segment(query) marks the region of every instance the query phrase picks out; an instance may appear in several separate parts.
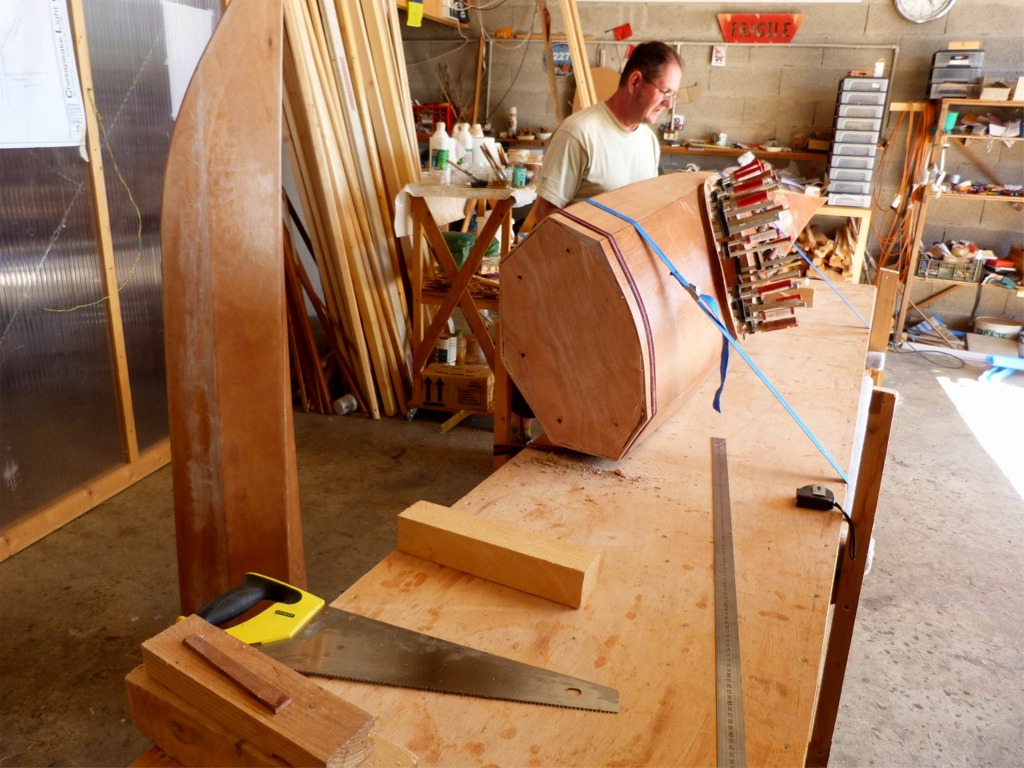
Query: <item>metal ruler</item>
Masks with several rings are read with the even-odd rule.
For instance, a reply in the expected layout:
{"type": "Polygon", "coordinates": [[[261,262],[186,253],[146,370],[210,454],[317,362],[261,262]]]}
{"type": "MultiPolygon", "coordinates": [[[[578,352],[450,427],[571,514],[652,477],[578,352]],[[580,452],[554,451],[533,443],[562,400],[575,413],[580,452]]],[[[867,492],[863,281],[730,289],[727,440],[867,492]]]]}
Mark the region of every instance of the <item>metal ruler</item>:
{"type": "Polygon", "coordinates": [[[727,459],[725,438],[711,438],[714,539],[716,673],[717,687],[717,766],[746,766],[747,762],[735,577],[735,572],[727,459]]]}

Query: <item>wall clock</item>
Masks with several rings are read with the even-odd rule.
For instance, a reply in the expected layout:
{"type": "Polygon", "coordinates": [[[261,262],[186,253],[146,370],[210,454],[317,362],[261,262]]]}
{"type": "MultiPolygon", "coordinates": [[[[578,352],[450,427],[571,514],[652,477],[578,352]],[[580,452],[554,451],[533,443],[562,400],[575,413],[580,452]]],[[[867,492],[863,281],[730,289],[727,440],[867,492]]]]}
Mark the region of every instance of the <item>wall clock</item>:
{"type": "Polygon", "coordinates": [[[904,19],[916,23],[923,23],[937,19],[947,14],[957,0],[893,0],[896,10],[904,19]]]}

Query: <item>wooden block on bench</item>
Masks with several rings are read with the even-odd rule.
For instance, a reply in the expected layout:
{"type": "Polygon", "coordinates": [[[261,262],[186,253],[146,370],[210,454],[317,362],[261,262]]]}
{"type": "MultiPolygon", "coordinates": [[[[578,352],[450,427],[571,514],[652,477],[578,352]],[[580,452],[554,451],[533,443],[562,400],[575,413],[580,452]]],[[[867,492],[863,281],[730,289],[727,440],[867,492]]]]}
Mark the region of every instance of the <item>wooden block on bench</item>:
{"type": "Polygon", "coordinates": [[[125,681],[134,725],[179,765],[192,766],[282,766],[286,763],[262,752],[250,743],[222,727],[193,705],[152,680],[143,667],[139,666],[128,674],[125,681]]]}
{"type": "Polygon", "coordinates": [[[244,741],[260,752],[293,765],[351,766],[360,764],[368,757],[372,748],[368,737],[374,720],[369,713],[331,694],[309,679],[195,616],[190,616],[142,644],[145,671],[151,680],[187,702],[202,714],[203,719],[244,741]],[[275,714],[235,682],[187,647],[183,642],[189,636],[199,636],[270,684],[286,692],[293,699],[291,704],[275,714]]]}
{"type": "Polygon", "coordinates": [[[517,528],[509,524],[483,518],[420,500],[398,517],[398,551],[443,565],[578,609],[595,586],[600,556],[598,551],[517,528]]]}

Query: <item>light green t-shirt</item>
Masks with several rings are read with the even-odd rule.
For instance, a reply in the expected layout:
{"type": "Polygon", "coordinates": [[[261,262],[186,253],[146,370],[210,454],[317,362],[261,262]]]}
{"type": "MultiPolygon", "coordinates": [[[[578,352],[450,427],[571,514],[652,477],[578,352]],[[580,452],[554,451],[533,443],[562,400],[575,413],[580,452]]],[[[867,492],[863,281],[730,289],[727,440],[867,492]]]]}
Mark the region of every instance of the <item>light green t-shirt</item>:
{"type": "Polygon", "coordinates": [[[660,147],[656,134],[644,123],[632,131],[626,129],[617,120],[603,101],[565,118],[554,133],[547,147],[537,190],[539,196],[560,207],[640,181],[657,177],[660,157],[660,147]]]}

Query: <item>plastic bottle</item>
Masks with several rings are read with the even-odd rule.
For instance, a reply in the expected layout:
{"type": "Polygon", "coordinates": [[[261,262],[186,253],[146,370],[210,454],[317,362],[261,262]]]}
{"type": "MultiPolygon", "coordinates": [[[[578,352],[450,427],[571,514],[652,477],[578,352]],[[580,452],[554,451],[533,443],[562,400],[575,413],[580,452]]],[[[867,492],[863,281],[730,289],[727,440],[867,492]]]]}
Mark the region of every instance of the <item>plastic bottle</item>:
{"type": "Polygon", "coordinates": [[[460,166],[467,167],[471,164],[473,155],[473,148],[475,143],[468,123],[463,123],[461,132],[457,141],[460,145],[458,150],[459,158],[457,162],[460,166]]]}
{"type": "Polygon", "coordinates": [[[463,123],[455,123],[451,135],[451,148],[449,156],[449,160],[453,163],[458,164],[461,159],[463,123]]]}
{"type": "Polygon", "coordinates": [[[337,399],[333,403],[333,410],[338,415],[345,415],[354,411],[358,408],[358,403],[355,397],[351,394],[346,394],[337,399]]]}
{"type": "Polygon", "coordinates": [[[517,130],[517,107],[513,106],[508,109],[508,135],[511,137],[515,137],[517,130]]]}
{"type": "Polygon", "coordinates": [[[429,167],[431,171],[440,174],[443,183],[447,183],[451,172],[448,164],[451,148],[451,138],[446,131],[446,126],[444,122],[438,122],[434,133],[431,137],[429,144],[429,167]]]}
{"type": "Polygon", "coordinates": [[[481,139],[484,137],[484,133],[481,124],[475,123],[472,127],[470,133],[471,137],[475,139],[481,139]]]}
{"type": "Polygon", "coordinates": [[[456,363],[463,366],[466,362],[466,358],[468,346],[467,338],[461,329],[456,332],[456,341],[457,345],[456,352],[456,363]]]}

